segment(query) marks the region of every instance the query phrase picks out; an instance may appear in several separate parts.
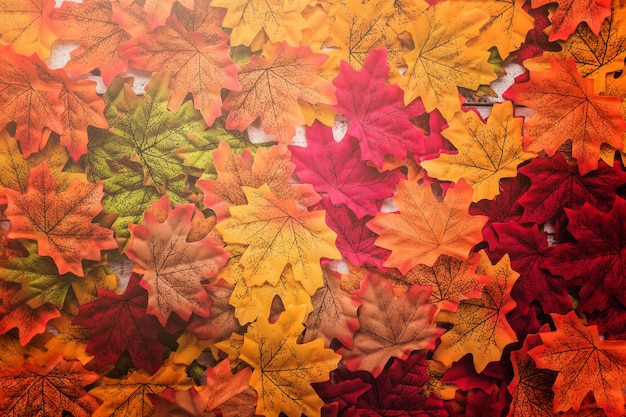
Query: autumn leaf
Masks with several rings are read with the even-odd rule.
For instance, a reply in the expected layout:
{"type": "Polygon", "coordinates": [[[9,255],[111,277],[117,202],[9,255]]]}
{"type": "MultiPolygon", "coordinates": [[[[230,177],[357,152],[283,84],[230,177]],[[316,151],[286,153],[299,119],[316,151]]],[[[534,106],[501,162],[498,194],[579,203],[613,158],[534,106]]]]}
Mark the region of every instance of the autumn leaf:
{"type": "Polygon", "coordinates": [[[511,353],[511,358],[514,374],[514,378],[507,387],[513,398],[511,403],[511,407],[507,416],[510,417],[516,416],[523,417],[550,417],[554,416],[553,408],[552,406],[554,394],[551,390],[557,376],[557,372],[547,369],[539,369],[534,361],[527,353],[532,349],[541,345],[541,340],[538,334],[527,336],[521,349],[511,353]]]}
{"type": "Polygon", "coordinates": [[[29,344],[22,346],[17,335],[12,334],[12,332],[0,335],[0,344],[2,347],[2,355],[0,355],[0,370],[18,369],[31,355],[36,348],[29,344]]]}
{"type": "Polygon", "coordinates": [[[243,187],[248,204],[230,207],[232,217],[220,223],[216,227],[227,243],[240,243],[248,246],[241,259],[241,264],[245,267],[244,276],[249,285],[261,285],[266,281],[275,286],[287,263],[292,266],[296,279],[300,281],[309,295],[313,295],[316,290],[323,286],[322,272],[319,262],[321,258],[337,259],[341,257],[334,243],[336,235],[325,225],[325,211],[302,212],[298,209],[293,199],[279,199],[266,184],[257,189],[243,187]]]}
{"type": "Polygon", "coordinates": [[[619,302],[615,298],[611,297],[603,309],[586,314],[587,324],[597,326],[599,332],[604,338],[604,340],[626,340],[626,307],[619,302]]]}
{"type": "Polygon", "coordinates": [[[401,180],[398,186],[398,193],[393,197],[400,213],[379,213],[366,225],[380,236],[374,243],[378,246],[389,249],[393,252],[384,265],[390,267],[397,267],[404,274],[419,263],[432,266],[441,253],[461,259],[466,259],[473,246],[482,240],[481,230],[488,218],[481,216],[471,216],[467,213],[472,193],[471,189],[463,180],[448,190],[442,202],[437,201],[428,184],[419,185],[413,182],[401,180]]]}
{"type": "Polygon", "coordinates": [[[245,368],[233,375],[231,372],[230,360],[227,358],[212,368],[207,369],[207,380],[205,385],[199,393],[199,399],[205,412],[219,410],[223,416],[233,416],[237,415],[246,416],[253,416],[257,396],[253,389],[248,385],[252,372],[249,368],[245,368]]]}
{"type": "Polygon", "coordinates": [[[147,13],[148,20],[150,23],[150,28],[153,29],[158,26],[165,24],[167,19],[170,15],[175,4],[183,3],[184,6],[194,10],[195,0],[146,0],[143,6],[144,11],[147,13]]]}
{"type": "Polygon", "coordinates": [[[531,185],[527,192],[521,195],[518,202],[525,209],[520,221],[541,224],[551,219],[563,216],[563,208],[580,209],[587,202],[599,210],[606,212],[612,208],[616,197],[618,188],[626,183],[626,175],[618,164],[612,167],[600,161],[597,169],[581,176],[577,164],[568,163],[560,152],[549,158],[537,158],[527,165],[521,168],[519,172],[531,179],[531,185]]]}
{"type": "Polygon", "coordinates": [[[276,417],[282,412],[291,417],[298,417],[302,414],[313,415],[319,414],[323,403],[309,383],[328,380],[330,371],[334,370],[340,357],[330,349],[324,349],[322,339],[299,345],[296,341],[304,329],[303,323],[306,313],[306,306],[288,306],[275,323],[271,324],[264,317],[260,317],[256,322],[250,325],[244,337],[244,343],[240,350],[240,358],[251,365],[254,370],[250,379],[250,384],[258,393],[256,413],[276,417]]]}
{"type": "Polygon", "coordinates": [[[52,44],[57,38],[50,21],[52,11],[55,6],[55,2],[51,0],[34,0],[26,2],[18,0],[3,0],[0,4],[0,44],[5,45],[12,45],[16,52],[25,56],[36,54],[42,59],[48,59],[52,48],[52,44]]]}
{"type": "MultiPolygon", "coordinates": [[[[561,49],[557,51],[546,51],[539,57],[524,61],[524,66],[533,71],[550,71],[550,57],[555,56],[561,59],[574,59],[579,72],[584,78],[591,78],[595,80],[595,94],[605,91],[606,85],[605,81],[607,74],[622,70],[626,56],[626,34],[625,27],[626,9],[618,2],[614,2],[611,14],[602,24],[600,32],[593,31],[585,24],[578,25],[577,29],[565,40],[559,43],[561,49]]],[[[606,2],[601,0],[597,4],[606,2]]]]}
{"type": "Polygon", "coordinates": [[[60,316],[52,319],[48,324],[47,328],[49,337],[45,342],[43,346],[46,352],[46,356],[34,358],[36,363],[42,366],[51,354],[60,354],[63,359],[67,361],[80,361],[83,365],[87,365],[94,358],[86,352],[86,348],[89,341],[89,329],[83,326],[73,325],[72,322],[79,311],[79,306],[74,303],[67,303],[60,312],[60,316]],[[58,333],[52,337],[51,332],[58,333]]]}
{"type": "Polygon", "coordinates": [[[525,0],[515,0],[499,1],[495,0],[485,1],[475,0],[470,3],[489,15],[489,20],[482,26],[479,36],[469,41],[468,46],[479,50],[488,51],[491,47],[496,46],[501,57],[505,59],[513,52],[519,49],[526,38],[526,34],[533,28],[533,19],[523,8],[525,0]]]}
{"type": "Polygon", "coordinates": [[[507,321],[506,314],[515,308],[515,302],[510,295],[511,288],[520,275],[510,268],[510,260],[506,254],[501,261],[493,266],[484,253],[476,273],[490,276],[490,280],[483,288],[481,298],[461,301],[456,311],[448,316],[453,327],[441,336],[441,343],[435,351],[433,359],[443,362],[447,366],[463,357],[466,353],[471,353],[476,371],[481,373],[490,362],[499,361],[503,350],[507,345],[518,341],[515,333],[507,321]]]}
{"type": "Polygon", "coordinates": [[[5,213],[11,222],[11,227],[7,236],[11,238],[24,238],[38,241],[38,255],[52,257],[61,274],[71,272],[79,276],[85,275],[81,263],[82,259],[101,260],[101,250],[113,249],[117,247],[111,231],[91,221],[102,209],[100,202],[103,195],[101,184],[74,182],[64,191],[57,192],[55,180],[51,177],[47,164],[44,162],[31,170],[28,191],[22,194],[7,188],[8,207],[5,213]]]}
{"type": "Polygon", "coordinates": [[[404,280],[409,288],[413,283],[424,287],[431,286],[429,303],[440,309],[455,311],[460,301],[480,297],[482,289],[489,280],[487,276],[481,275],[476,272],[481,257],[474,253],[466,260],[460,260],[447,255],[440,255],[432,267],[420,264],[406,273],[404,280]]]}
{"type": "MultiPolygon", "coordinates": [[[[597,36],[600,32],[603,21],[611,15],[611,0],[557,0],[558,6],[551,18],[552,24],[549,39],[551,41],[560,39],[565,40],[576,30],[580,23],[585,22],[592,32],[597,36]]],[[[555,0],[531,0],[531,7],[536,8],[555,2],[555,0]]]]}
{"type": "Polygon", "coordinates": [[[228,338],[232,333],[240,331],[240,325],[235,315],[237,310],[229,303],[235,286],[222,279],[216,283],[204,286],[208,294],[211,301],[210,308],[210,314],[208,318],[200,317],[195,317],[187,327],[187,330],[203,340],[212,339],[222,340],[228,338]]]}
{"type": "Polygon", "coordinates": [[[377,201],[393,197],[393,188],[403,175],[398,169],[382,173],[362,160],[357,139],[347,134],[339,143],[334,141],[331,128],[316,123],[306,131],[307,135],[307,148],[291,146],[292,159],[296,167],[295,173],[302,182],[312,184],[315,191],[327,194],[334,205],[346,204],[360,219],[366,215],[374,215],[378,212],[377,201]]]}
{"type": "Polygon", "coordinates": [[[119,213],[113,228],[118,238],[128,237],[127,224],[140,222],[146,209],[163,194],[168,194],[173,203],[184,203],[188,194],[185,184],[185,170],[174,151],[191,144],[187,135],[203,131],[206,126],[199,112],[195,111],[190,103],[183,104],[177,113],[172,113],[166,108],[169,97],[167,74],[154,75],[147,85],[145,94],[140,97],[133,92],[126,80],[115,79],[104,98],[107,103],[105,113],[110,125],[109,131],[98,130],[90,139],[87,158],[90,178],[95,181],[104,181],[106,194],[103,203],[107,211],[119,213]]]}
{"type": "Polygon", "coordinates": [[[227,262],[228,254],[220,247],[214,245],[212,237],[207,237],[199,241],[189,243],[186,239],[191,229],[191,220],[194,210],[194,204],[177,205],[171,212],[169,198],[165,196],[153,205],[153,210],[145,213],[143,222],[131,229],[131,238],[126,253],[135,263],[134,271],[144,274],[139,284],[149,292],[149,299],[147,312],[156,316],[164,327],[172,311],[184,320],[188,320],[192,312],[207,318],[210,313],[209,307],[211,301],[202,285],[204,281],[217,276],[217,271],[227,262]],[[165,207],[169,212],[166,221],[160,222],[155,218],[154,212],[159,207],[165,207]]]}
{"type": "Polygon", "coordinates": [[[479,115],[472,111],[457,113],[442,133],[458,150],[458,154],[442,154],[438,158],[422,161],[421,166],[427,170],[429,176],[444,180],[457,182],[462,178],[474,189],[473,198],[474,203],[482,199],[492,200],[500,191],[500,179],[507,177],[514,177],[517,173],[517,166],[527,160],[537,156],[532,153],[524,152],[522,145],[522,132],[523,118],[515,118],[512,102],[507,101],[502,104],[495,104],[486,123],[482,122],[479,115]]]}
{"type": "Polygon", "coordinates": [[[77,417],[89,417],[98,404],[95,398],[85,392],[83,388],[99,379],[98,374],[85,370],[79,362],[66,362],[58,355],[53,355],[44,366],[38,366],[26,362],[17,370],[0,370],[0,411],[5,416],[10,417],[42,415],[56,417],[61,417],[66,411],[77,417]]]}
{"type": "MultiPolygon", "coordinates": [[[[518,221],[524,212],[518,200],[525,194],[531,184],[529,180],[526,176],[518,174],[515,178],[505,178],[500,181],[500,193],[491,200],[484,199],[470,205],[469,213],[472,215],[483,215],[489,217],[489,223],[505,223],[509,221],[518,221]]],[[[520,167],[519,172],[523,171],[524,167],[520,167]]]]}
{"type": "MultiPolygon", "coordinates": [[[[219,43],[229,36],[220,28],[227,11],[222,8],[214,7],[210,4],[212,0],[193,0],[193,7],[188,7],[191,5],[184,5],[177,1],[172,5],[172,14],[176,15],[179,22],[188,32],[197,32],[201,34],[205,44],[210,45],[219,43]]],[[[162,23],[166,23],[164,18],[162,23]]],[[[187,4],[187,1],[182,2],[187,4]]]]}
{"type": "Polygon", "coordinates": [[[357,317],[357,310],[360,304],[355,296],[341,289],[341,274],[326,268],[324,272],[324,286],[316,291],[311,301],[313,307],[305,323],[306,330],[302,341],[309,342],[318,338],[324,340],[325,347],[330,347],[332,340],[336,339],[345,347],[352,348],[352,340],[354,332],[358,329],[359,325],[357,317]]]}
{"type": "MultiPolygon", "coordinates": [[[[126,31],[119,23],[124,20],[123,14],[128,12],[128,9],[123,9],[119,3],[108,0],[86,0],[80,3],[63,1],[60,8],[54,10],[52,14],[54,27],[62,39],[79,40],[78,47],[71,52],[69,61],[63,68],[70,76],[75,77],[87,73],[93,69],[98,68],[105,84],[109,84],[115,75],[125,71],[128,65],[128,61],[121,53],[119,46],[131,39],[131,33],[126,31]]],[[[136,25],[135,30],[142,26],[136,25]]]]}
{"type": "Polygon", "coordinates": [[[306,25],[302,12],[308,4],[308,0],[227,0],[212,0],[211,6],[228,8],[222,26],[233,29],[229,40],[232,46],[243,45],[249,46],[262,31],[274,44],[285,40],[292,45],[297,45],[302,37],[301,31],[306,25]]]}
{"type": "Polygon", "coordinates": [[[87,352],[95,356],[97,367],[101,368],[106,365],[114,365],[126,350],[129,354],[134,366],[138,369],[144,368],[152,373],[157,371],[162,364],[165,348],[158,340],[158,332],[164,330],[157,319],[153,316],[146,313],[146,308],[148,304],[148,293],[139,285],[140,277],[136,274],[132,274],[124,294],[119,295],[109,290],[99,290],[97,299],[81,306],[78,314],[71,324],[89,327],[90,337],[87,346],[87,352]]]}
{"type": "Polygon", "coordinates": [[[291,47],[285,42],[278,43],[268,59],[253,56],[248,63],[239,70],[238,78],[242,88],[240,92],[231,91],[225,100],[223,107],[228,113],[226,120],[226,128],[243,131],[259,117],[266,134],[273,134],[279,142],[290,144],[295,132],[295,126],[304,124],[304,119],[297,102],[302,101],[312,104],[321,103],[334,104],[335,100],[333,86],[317,75],[317,70],[326,59],[325,55],[313,53],[308,46],[291,47]]]}
{"type": "Polygon", "coordinates": [[[390,283],[386,280],[375,275],[370,275],[361,282],[361,288],[353,293],[362,302],[358,314],[360,327],[354,335],[354,343],[351,349],[342,349],[338,351],[342,356],[342,363],[352,370],[366,370],[376,377],[380,374],[384,366],[391,357],[395,357],[405,360],[413,350],[434,349],[436,339],[445,331],[434,326],[433,321],[436,310],[428,301],[430,294],[429,288],[416,285],[412,286],[408,291],[400,296],[396,296],[390,283]]]}
{"type": "Polygon", "coordinates": [[[149,399],[148,394],[157,394],[169,387],[180,390],[190,388],[189,379],[183,370],[169,366],[164,366],[152,375],[144,370],[135,370],[120,379],[105,377],[101,378],[101,384],[88,392],[103,402],[91,416],[98,417],[150,416],[156,409],[149,399]]]}
{"type": "Polygon", "coordinates": [[[5,334],[12,329],[17,328],[21,345],[24,346],[36,335],[46,332],[48,322],[52,319],[60,315],[59,311],[51,304],[46,304],[37,308],[33,308],[25,303],[14,301],[20,290],[20,286],[13,283],[7,282],[0,280],[0,334],[5,334]]]}
{"type": "Polygon", "coordinates": [[[626,302],[624,294],[620,289],[624,284],[624,276],[626,243],[623,238],[626,213],[626,201],[620,198],[616,198],[613,208],[607,213],[602,212],[593,206],[587,203],[579,210],[565,210],[569,221],[567,230],[577,241],[555,246],[553,255],[547,259],[544,265],[552,273],[563,277],[567,280],[583,277],[580,293],[580,310],[586,312],[603,309],[609,297],[614,295],[622,304],[626,302]]]}
{"type": "Polygon", "coordinates": [[[572,140],[572,156],[577,159],[579,170],[582,175],[597,169],[601,143],[607,143],[617,149],[622,149],[622,133],[626,127],[626,122],[622,119],[620,111],[621,100],[615,97],[598,96],[594,94],[594,80],[581,78],[573,60],[559,60],[551,57],[550,62],[551,72],[530,72],[530,82],[514,85],[510,91],[516,103],[531,107],[536,113],[525,124],[524,150],[532,152],[544,150],[551,156],[555,154],[559,146],[568,140],[572,140]]]}
{"type": "Polygon", "coordinates": [[[466,2],[443,2],[427,9],[412,24],[410,30],[415,48],[403,56],[409,68],[399,84],[405,92],[403,101],[407,104],[420,96],[427,113],[439,108],[444,117],[449,120],[460,108],[458,96],[458,87],[475,90],[482,84],[488,84],[495,79],[495,73],[488,62],[489,52],[481,51],[465,46],[467,42],[478,35],[480,29],[489,19],[488,15],[466,2]],[[450,16],[455,16],[454,20],[450,21],[450,16]]]}
{"type": "Polygon", "coordinates": [[[257,188],[266,183],[279,199],[293,198],[301,211],[318,202],[320,197],[310,184],[293,184],[291,180],[295,167],[291,160],[291,152],[283,145],[274,146],[268,150],[259,147],[255,157],[245,148],[240,155],[235,154],[226,141],[221,143],[213,155],[217,176],[217,180],[197,180],[197,185],[204,193],[204,204],[213,210],[220,221],[230,217],[229,207],[239,205],[243,205],[247,202],[243,187],[257,188]]]}
{"type": "Polygon", "coordinates": [[[15,137],[19,142],[22,155],[27,158],[33,153],[43,149],[50,135],[51,131],[62,132],[63,128],[61,117],[63,110],[63,104],[59,98],[61,86],[53,80],[43,79],[38,74],[37,64],[45,66],[36,55],[27,58],[14,52],[11,47],[0,47],[0,105],[3,110],[0,114],[0,129],[4,129],[10,122],[16,122],[15,137]]]}
{"type": "Polygon", "coordinates": [[[626,367],[626,355],[624,351],[626,344],[622,341],[605,341],[600,339],[596,326],[584,326],[573,310],[566,315],[551,314],[556,328],[553,332],[539,333],[543,344],[529,351],[528,355],[534,359],[538,367],[559,371],[553,387],[554,396],[554,413],[571,409],[578,410],[581,403],[590,390],[594,395],[597,405],[603,409],[608,417],[616,417],[624,414],[624,400],[621,388],[625,383],[623,375],[626,367]]]}
{"type": "Polygon", "coordinates": [[[139,69],[156,72],[169,72],[169,85],[170,95],[167,108],[177,114],[188,92],[194,97],[193,106],[201,112],[207,125],[212,125],[216,118],[221,117],[221,89],[240,91],[240,85],[236,78],[238,68],[228,55],[230,49],[225,40],[216,44],[206,45],[200,33],[187,31],[178,21],[174,15],[167,20],[167,24],[156,28],[152,33],[140,35],[123,46],[123,55],[128,56],[132,66],[139,69]]]}

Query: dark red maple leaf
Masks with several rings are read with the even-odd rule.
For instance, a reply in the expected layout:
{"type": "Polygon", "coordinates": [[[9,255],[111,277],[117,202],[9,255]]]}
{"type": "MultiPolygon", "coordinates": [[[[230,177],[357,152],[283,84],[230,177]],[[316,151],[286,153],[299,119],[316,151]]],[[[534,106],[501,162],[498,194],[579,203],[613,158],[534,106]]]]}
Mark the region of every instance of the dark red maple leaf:
{"type": "Polygon", "coordinates": [[[527,192],[519,198],[519,203],[525,209],[520,221],[541,224],[562,214],[562,208],[579,209],[587,202],[599,210],[604,211],[610,210],[615,200],[617,188],[626,183],[626,173],[621,170],[618,163],[612,168],[600,160],[598,169],[581,176],[578,171],[578,166],[567,162],[560,152],[551,158],[535,158],[527,165],[519,169],[520,173],[530,178],[531,185],[527,192]]]}
{"type": "Polygon", "coordinates": [[[338,235],[335,243],[342,256],[349,260],[354,266],[358,267],[364,264],[368,264],[376,267],[382,270],[386,269],[383,264],[392,252],[387,249],[375,246],[374,242],[379,236],[366,226],[367,223],[373,216],[366,216],[360,219],[345,205],[336,206],[331,203],[328,197],[323,197],[321,204],[326,211],[326,224],[338,235]]]}
{"type": "Polygon", "coordinates": [[[557,51],[561,49],[556,42],[550,42],[548,35],[545,31],[547,27],[552,24],[548,17],[548,6],[544,6],[537,8],[531,8],[529,3],[525,3],[524,10],[534,18],[534,28],[527,33],[525,42],[521,46],[519,50],[515,54],[516,58],[515,61],[521,65],[524,61],[542,55],[544,51],[557,51]]]}
{"type": "Polygon", "coordinates": [[[146,313],[148,302],[148,292],[139,285],[141,276],[133,272],[130,278],[128,285],[124,293],[120,295],[104,289],[100,289],[96,300],[80,306],[79,312],[72,324],[84,326],[90,328],[90,337],[87,347],[87,352],[95,356],[96,364],[99,368],[109,364],[115,364],[123,352],[128,351],[134,366],[138,369],[145,368],[152,374],[159,369],[163,362],[163,355],[166,349],[158,340],[158,334],[163,328],[156,317],[146,313]]]}
{"type": "Polygon", "coordinates": [[[500,185],[501,189],[500,194],[490,200],[484,199],[470,205],[469,212],[472,215],[484,215],[489,217],[489,223],[497,222],[502,223],[519,220],[523,212],[523,209],[518,202],[520,198],[528,189],[530,185],[529,179],[525,176],[521,175],[511,178],[504,178],[500,180],[500,185]]]}
{"type": "Polygon", "coordinates": [[[357,374],[370,375],[363,371],[353,373],[344,368],[340,370],[332,372],[330,381],[319,383],[313,383],[312,385],[318,394],[326,403],[322,409],[322,417],[327,417],[343,415],[344,411],[355,404],[360,396],[371,388],[370,384],[355,376],[357,374]],[[342,379],[352,377],[354,379],[342,379]]]}
{"type": "Polygon", "coordinates": [[[626,340],[626,307],[615,299],[612,296],[607,303],[604,309],[587,314],[587,321],[588,325],[596,325],[600,334],[604,336],[605,340],[626,340]]]}
{"type": "Polygon", "coordinates": [[[327,193],[334,205],[344,204],[348,207],[360,218],[366,215],[374,216],[378,211],[377,200],[393,197],[394,192],[393,188],[403,175],[398,169],[381,173],[361,159],[361,153],[357,139],[347,134],[340,142],[335,142],[331,128],[317,122],[306,130],[307,142],[307,147],[289,146],[292,153],[292,160],[296,166],[295,172],[302,182],[312,184],[316,192],[327,193]]]}
{"type": "Polygon", "coordinates": [[[457,385],[462,391],[468,391],[478,389],[490,395],[496,389],[500,381],[505,378],[500,362],[493,362],[488,365],[483,372],[477,373],[474,366],[473,360],[471,355],[467,354],[458,361],[453,363],[451,367],[447,370],[442,378],[442,382],[457,385]]]}
{"type": "Polygon", "coordinates": [[[580,310],[584,312],[590,312],[604,309],[610,296],[614,295],[622,304],[626,304],[626,293],[624,289],[626,282],[626,201],[618,197],[611,211],[604,213],[592,205],[587,203],[579,210],[565,209],[569,223],[567,229],[577,241],[554,246],[554,255],[545,261],[545,266],[554,274],[562,275],[567,281],[577,278],[582,278],[582,286],[579,294],[580,298],[580,310]]]}
{"type": "Polygon", "coordinates": [[[520,274],[511,291],[511,295],[517,303],[517,307],[522,315],[526,315],[532,302],[538,302],[541,306],[544,313],[556,313],[565,314],[572,306],[566,283],[561,277],[550,274],[543,266],[546,259],[550,257],[553,248],[548,246],[546,233],[540,233],[536,224],[528,229],[515,222],[493,223],[491,227],[483,230],[484,237],[489,245],[488,255],[494,263],[498,261],[506,254],[510,255],[511,267],[520,274]]]}
{"type": "Polygon", "coordinates": [[[472,390],[466,394],[464,399],[465,411],[462,415],[465,417],[501,417],[505,408],[508,404],[509,400],[506,395],[506,390],[503,390],[496,386],[495,389],[489,394],[488,394],[481,390],[472,390]]]}
{"type": "Polygon", "coordinates": [[[337,104],[334,108],[349,119],[349,126],[346,135],[355,137],[359,142],[362,158],[370,161],[378,168],[382,167],[384,154],[390,154],[403,160],[407,152],[424,153],[424,134],[409,120],[424,113],[425,109],[420,101],[415,101],[407,106],[404,105],[404,93],[396,84],[391,85],[386,83],[389,67],[387,63],[387,49],[372,49],[365,59],[361,71],[356,71],[345,61],[341,63],[339,75],[332,81],[336,88],[337,104]]]}

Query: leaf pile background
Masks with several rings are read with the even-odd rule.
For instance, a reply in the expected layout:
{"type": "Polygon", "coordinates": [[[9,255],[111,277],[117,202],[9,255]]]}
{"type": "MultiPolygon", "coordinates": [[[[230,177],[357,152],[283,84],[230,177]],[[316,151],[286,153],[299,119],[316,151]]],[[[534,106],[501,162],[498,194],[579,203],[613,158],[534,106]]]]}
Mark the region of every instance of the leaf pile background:
{"type": "Polygon", "coordinates": [[[623,149],[626,126],[626,4],[620,0],[433,0],[82,0],[1,0],[0,13],[0,414],[4,416],[407,416],[625,416],[626,354],[626,178],[623,149]]]}

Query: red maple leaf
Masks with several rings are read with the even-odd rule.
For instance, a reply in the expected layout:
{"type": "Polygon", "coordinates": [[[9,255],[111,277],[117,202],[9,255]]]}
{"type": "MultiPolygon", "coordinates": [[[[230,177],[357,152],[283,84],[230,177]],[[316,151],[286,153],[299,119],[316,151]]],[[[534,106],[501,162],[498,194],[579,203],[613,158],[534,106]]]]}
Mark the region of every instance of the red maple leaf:
{"type": "Polygon", "coordinates": [[[306,130],[307,140],[307,148],[291,146],[292,160],[296,166],[295,172],[302,182],[312,184],[316,192],[327,193],[334,205],[344,204],[348,207],[360,218],[366,215],[374,215],[378,212],[377,201],[394,196],[393,188],[403,175],[398,169],[381,173],[362,160],[358,142],[354,137],[347,135],[339,142],[334,142],[332,129],[318,122],[306,130]]]}
{"type": "Polygon", "coordinates": [[[338,235],[335,243],[342,256],[349,260],[354,266],[358,267],[364,264],[371,265],[383,270],[387,269],[383,265],[391,253],[390,250],[376,246],[374,243],[379,236],[365,225],[373,217],[367,216],[359,219],[346,205],[336,206],[331,203],[328,197],[324,197],[321,203],[326,212],[326,224],[338,235]]]}
{"type": "Polygon", "coordinates": [[[551,274],[544,268],[543,263],[550,257],[552,248],[548,247],[547,237],[545,233],[540,233],[536,224],[528,229],[515,222],[493,223],[490,228],[484,228],[485,239],[489,244],[490,249],[489,254],[492,261],[496,262],[508,253],[511,261],[511,267],[520,274],[511,291],[511,295],[516,301],[521,314],[527,314],[531,302],[538,302],[542,307],[544,313],[565,313],[572,307],[566,284],[562,278],[551,274]]]}
{"type": "Polygon", "coordinates": [[[527,165],[520,168],[519,172],[531,179],[531,185],[527,192],[520,196],[518,202],[525,209],[520,222],[529,222],[540,224],[563,214],[562,208],[579,209],[587,202],[602,211],[609,211],[613,206],[618,188],[626,183],[626,173],[621,170],[618,163],[612,168],[600,160],[597,170],[581,175],[576,164],[568,163],[560,152],[551,158],[535,158],[527,165]]]}
{"type": "Polygon", "coordinates": [[[527,177],[518,174],[515,178],[504,178],[500,180],[500,193],[492,199],[484,199],[471,204],[468,212],[473,216],[482,215],[489,217],[489,223],[505,223],[509,221],[515,221],[519,220],[523,213],[523,209],[518,202],[530,186],[530,182],[527,177]]]}
{"type": "Polygon", "coordinates": [[[596,325],[600,334],[607,340],[626,340],[626,307],[614,298],[610,298],[604,309],[587,314],[587,319],[588,325],[596,325]]]}
{"type": "Polygon", "coordinates": [[[158,332],[164,330],[156,317],[146,313],[148,302],[148,292],[139,285],[141,277],[137,274],[133,273],[130,278],[128,285],[124,293],[120,295],[105,289],[100,289],[96,300],[80,306],[80,311],[71,324],[85,326],[90,329],[90,338],[86,349],[88,353],[95,356],[96,364],[99,368],[109,364],[115,364],[123,352],[128,352],[135,368],[145,368],[151,373],[156,372],[162,364],[165,348],[158,340],[158,332]]]}
{"type": "Polygon", "coordinates": [[[384,155],[389,154],[401,159],[405,158],[407,152],[424,153],[424,134],[409,120],[424,113],[425,109],[420,101],[414,101],[406,107],[404,103],[404,92],[395,84],[387,84],[388,67],[386,49],[373,49],[365,59],[361,71],[356,71],[345,61],[341,63],[339,75],[332,81],[336,88],[337,104],[334,108],[341,114],[345,115],[350,122],[346,135],[355,137],[359,142],[362,158],[370,161],[378,168],[382,167],[384,155]]]}
{"type": "Polygon", "coordinates": [[[221,278],[217,283],[204,286],[211,300],[209,317],[195,317],[187,327],[187,331],[191,332],[199,338],[204,340],[211,339],[225,340],[233,333],[239,331],[241,327],[235,315],[235,308],[229,302],[235,286],[227,282],[221,278]]]}
{"type": "Polygon", "coordinates": [[[626,284],[626,241],[624,237],[626,233],[626,201],[618,197],[612,210],[607,213],[602,212],[590,204],[586,204],[579,210],[573,210],[565,209],[569,222],[567,229],[577,241],[555,246],[553,255],[545,261],[546,267],[554,274],[562,275],[567,281],[580,277],[582,281],[582,287],[580,291],[580,309],[585,312],[604,309],[610,296],[614,295],[622,304],[626,304],[626,294],[623,289],[626,284]]]}

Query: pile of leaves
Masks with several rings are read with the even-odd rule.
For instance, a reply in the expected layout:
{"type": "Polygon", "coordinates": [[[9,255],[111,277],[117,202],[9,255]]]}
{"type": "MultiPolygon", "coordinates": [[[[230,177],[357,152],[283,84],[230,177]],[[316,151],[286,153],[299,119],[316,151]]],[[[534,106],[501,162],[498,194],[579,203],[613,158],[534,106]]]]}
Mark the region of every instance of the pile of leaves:
{"type": "Polygon", "coordinates": [[[623,165],[626,83],[626,8],[621,0],[399,0],[87,0],[55,4],[54,0],[7,0],[0,2],[0,341],[0,414],[4,416],[400,416],[625,416],[624,387],[626,383],[626,176],[623,165]],[[499,99],[490,86],[517,63],[527,69],[499,99]],[[51,53],[72,50],[61,68],[52,67],[51,53]],[[485,119],[473,104],[495,102],[485,119]],[[532,117],[515,117],[519,107],[531,108],[532,117]],[[150,81],[141,86],[128,73],[142,74],[150,81]]]}

